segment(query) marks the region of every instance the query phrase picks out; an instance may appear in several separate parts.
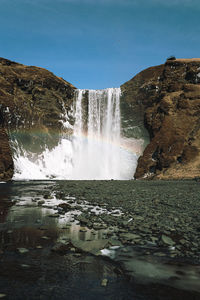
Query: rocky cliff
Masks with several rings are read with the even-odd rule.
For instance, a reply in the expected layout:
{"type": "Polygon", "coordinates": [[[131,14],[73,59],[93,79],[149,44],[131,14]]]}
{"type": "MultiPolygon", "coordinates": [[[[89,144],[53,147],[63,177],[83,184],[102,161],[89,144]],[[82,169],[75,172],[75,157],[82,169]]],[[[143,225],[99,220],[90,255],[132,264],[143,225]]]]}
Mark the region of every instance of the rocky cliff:
{"type": "Polygon", "coordinates": [[[48,145],[54,146],[59,140],[58,135],[62,130],[63,124],[66,120],[66,112],[70,110],[71,105],[75,88],[69,83],[53,74],[45,69],[31,66],[27,66],[13,62],[0,57],[0,180],[8,180],[12,178],[13,170],[13,164],[11,152],[9,147],[7,131],[12,136],[18,135],[18,142],[23,138],[23,145],[31,146],[36,151],[42,150],[48,139],[48,145]],[[27,133],[32,132],[31,136],[27,133]]]}
{"type": "Polygon", "coordinates": [[[174,60],[167,60],[164,65],[147,69],[140,73],[130,81],[122,86],[125,99],[143,119],[143,123],[149,132],[150,138],[150,142],[145,149],[143,155],[139,158],[138,165],[134,178],[178,179],[187,178],[192,178],[200,176],[200,59],[176,59],[174,60]]]}
{"type": "Polygon", "coordinates": [[[146,108],[152,104],[156,96],[157,96],[159,79],[164,69],[164,65],[158,65],[160,66],[151,67],[142,71],[130,80],[122,85],[121,84],[122,97],[121,95],[122,126],[124,135],[130,137],[130,133],[134,138],[141,138],[145,140],[145,146],[149,141],[149,134],[146,127],[144,123],[144,116],[146,108]]]}
{"type": "MultiPolygon", "coordinates": [[[[200,176],[200,59],[176,59],[167,60],[165,64],[146,69],[121,86],[122,92],[121,108],[122,112],[122,128],[126,137],[144,138],[147,145],[143,154],[139,159],[135,179],[142,178],[169,179],[174,178],[192,178],[200,176]]],[[[0,180],[8,180],[12,178],[13,172],[13,164],[12,155],[9,144],[8,131],[12,141],[17,134],[17,141],[23,140],[23,147],[31,148],[32,153],[42,151],[46,145],[53,147],[59,142],[59,135],[63,129],[63,124],[66,120],[66,111],[69,116],[75,88],[69,83],[44,69],[31,66],[30,67],[0,58],[0,180]]]]}

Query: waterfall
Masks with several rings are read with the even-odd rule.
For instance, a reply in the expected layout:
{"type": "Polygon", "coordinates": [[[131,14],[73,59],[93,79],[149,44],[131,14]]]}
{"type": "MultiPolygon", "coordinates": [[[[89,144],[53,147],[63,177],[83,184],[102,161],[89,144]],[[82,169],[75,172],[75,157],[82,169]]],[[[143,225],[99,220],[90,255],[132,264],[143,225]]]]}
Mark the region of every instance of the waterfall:
{"type": "Polygon", "coordinates": [[[81,90],[77,91],[76,99],[74,137],[74,168],[72,172],[72,177],[78,179],[80,178],[85,179],[121,179],[120,170],[120,89],[113,89],[99,90],[91,90],[87,91],[81,90]],[[88,94],[88,113],[86,114],[87,120],[84,119],[84,104],[82,101],[82,95],[87,92],[88,94]]]}
{"type": "MultiPolygon", "coordinates": [[[[137,163],[137,156],[134,150],[138,144],[136,140],[127,141],[121,134],[120,97],[121,93],[120,88],[111,88],[103,90],[76,90],[73,108],[73,115],[75,122],[73,128],[73,133],[71,137],[67,136],[62,136],[57,146],[50,150],[47,148],[41,153],[37,155],[31,153],[19,147],[16,140],[15,145],[16,151],[14,159],[15,165],[15,172],[14,179],[75,179],[79,180],[120,179],[132,179],[137,163]],[[125,146],[129,145],[129,149],[125,146]]],[[[71,126],[67,121],[65,127],[71,126]]]]}

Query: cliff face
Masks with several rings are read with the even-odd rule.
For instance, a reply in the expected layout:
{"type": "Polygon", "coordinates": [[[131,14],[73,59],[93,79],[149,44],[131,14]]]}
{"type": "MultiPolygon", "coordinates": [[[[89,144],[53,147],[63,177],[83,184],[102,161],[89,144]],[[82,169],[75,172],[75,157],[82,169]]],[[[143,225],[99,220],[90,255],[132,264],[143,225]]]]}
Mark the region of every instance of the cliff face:
{"type": "MultiPolygon", "coordinates": [[[[163,65],[149,68],[139,73],[132,79],[121,86],[122,94],[121,108],[122,112],[122,126],[124,136],[138,138],[143,137],[148,144],[138,162],[135,178],[153,178],[157,179],[184,178],[200,177],[200,59],[176,60],[169,60],[163,65]]],[[[17,135],[18,144],[22,140],[23,147],[31,148],[32,152],[42,152],[46,146],[53,147],[59,142],[59,135],[63,129],[63,124],[66,120],[66,112],[70,112],[75,88],[69,83],[57,77],[47,70],[38,67],[26,66],[0,58],[0,180],[11,180],[13,173],[13,164],[12,155],[9,144],[8,132],[10,137],[17,135]]]]}
{"type": "Polygon", "coordinates": [[[57,77],[50,72],[41,68],[19,64],[2,58],[0,58],[0,146],[0,180],[10,180],[13,173],[13,163],[6,130],[9,130],[9,135],[18,135],[18,141],[22,139],[25,146],[27,141],[27,147],[31,146],[35,151],[39,151],[45,145],[47,140],[53,147],[58,141],[58,135],[62,130],[65,119],[66,112],[70,110],[71,105],[75,88],[69,83],[57,77]],[[32,132],[31,136],[27,133],[32,132]]]}
{"type": "Polygon", "coordinates": [[[130,137],[129,133],[130,131],[134,138],[141,138],[145,139],[145,144],[149,143],[149,134],[145,126],[144,121],[144,114],[147,107],[151,106],[154,100],[157,95],[157,91],[160,77],[164,69],[164,65],[158,65],[160,66],[151,67],[142,71],[130,80],[121,86],[122,95],[121,100],[121,104],[122,118],[122,128],[124,128],[124,135],[130,137]]]}
{"type": "Polygon", "coordinates": [[[176,60],[168,60],[163,67],[160,75],[156,84],[156,91],[153,95],[147,92],[144,104],[144,123],[150,135],[150,142],[144,151],[143,156],[139,157],[138,166],[135,174],[135,178],[141,178],[145,177],[149,178],[166,179],[194,178],[200,176],[200,59],[178,59],[176,60]]]}
{"type": "Polygon", "coordinates": [[[6,181],[11,179],[13,175],[14,167],[13,163],[11,150],[10,148],[9,141],[7,133],[4,128],[0,128],[0,181],[6,181]]]}

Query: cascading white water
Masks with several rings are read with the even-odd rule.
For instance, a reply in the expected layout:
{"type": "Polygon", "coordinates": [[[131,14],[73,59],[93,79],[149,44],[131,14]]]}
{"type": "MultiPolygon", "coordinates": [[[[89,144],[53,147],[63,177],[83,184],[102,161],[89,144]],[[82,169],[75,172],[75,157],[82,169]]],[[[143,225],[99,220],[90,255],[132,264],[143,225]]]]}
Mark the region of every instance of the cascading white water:
{"type": "Polygon", "coordinates": [[[84,132],[84,124],[86,121],[83,117],[83,109],[84,103],[82,102],[83,96],[86,91],[82,90],[77,91],[76,108],[74,134],[74,167],[72,173],[72,178],[81,179],[121,179],[120,170],[120,102],[120,89],[112,89],[100,90],[91,90],[87,91],[88,94],[88,111],[86,128],[87,132],[84,132]]]}
{"type": "MultiPolygon", "coordinates": [[[[62,179],[118,179],[132,179],[137,163],[137,156],[133,149],[137,146],[137,141],[132,139],[131,142],[132,153],[123,147],[127,144],[127,140],[120,136],[120,98],[121,92],[119,88],[112,88],[103,90],[77,90],[76,92],[73,111],[75,120],[73,131],[73,135],[71,138],[61,137],[58,145],[52,150],[47,149],[41,154],[36,157],[24,150],[16,148],[16,154],[14,158],[15,164],[15,172],[14,179],[47,179],[51,178],[62,179]]],[[[71,126],[67,122],[64,124],[66,127],[71,126]]]]}

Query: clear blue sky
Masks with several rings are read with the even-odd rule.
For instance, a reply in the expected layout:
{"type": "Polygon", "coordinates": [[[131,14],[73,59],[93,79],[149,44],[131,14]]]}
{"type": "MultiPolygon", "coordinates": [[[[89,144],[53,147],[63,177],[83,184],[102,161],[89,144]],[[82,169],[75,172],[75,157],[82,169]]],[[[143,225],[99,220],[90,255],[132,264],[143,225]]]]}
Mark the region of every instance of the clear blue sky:
{"type": "Polygon", "coordinates": [[[0,0],[0,56],[28,65],[34,65],[46,68],[70,82],[79,88],[85,88],[98,89],[110,87],[117,87],[134,76],[138,72],[150,66],[163,63],[169,55],[174,55],[180,58],[200,57],[200,0],[195,0],[0,0]]]}

